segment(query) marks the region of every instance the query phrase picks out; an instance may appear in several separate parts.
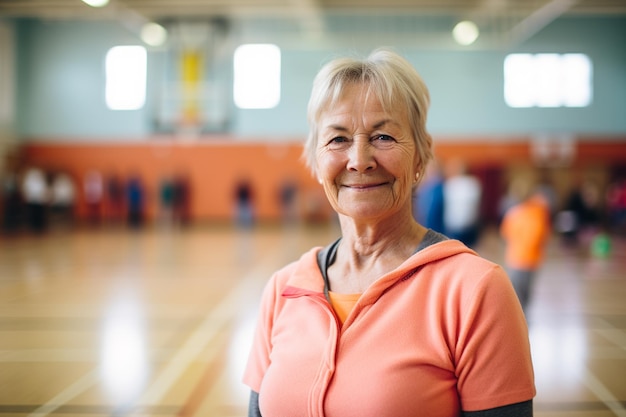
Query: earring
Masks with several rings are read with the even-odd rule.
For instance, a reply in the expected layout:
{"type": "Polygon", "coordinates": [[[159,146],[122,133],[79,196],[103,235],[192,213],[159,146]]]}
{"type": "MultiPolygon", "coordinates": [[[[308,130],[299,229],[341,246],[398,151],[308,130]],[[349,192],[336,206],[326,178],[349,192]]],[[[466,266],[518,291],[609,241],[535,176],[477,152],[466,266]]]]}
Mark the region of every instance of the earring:
{"type": "Polygon", "coordinates": [[[417,174],[416,172],[414,181],[415,183],[418,182],[420,174],[418,172],[417,174]]]}

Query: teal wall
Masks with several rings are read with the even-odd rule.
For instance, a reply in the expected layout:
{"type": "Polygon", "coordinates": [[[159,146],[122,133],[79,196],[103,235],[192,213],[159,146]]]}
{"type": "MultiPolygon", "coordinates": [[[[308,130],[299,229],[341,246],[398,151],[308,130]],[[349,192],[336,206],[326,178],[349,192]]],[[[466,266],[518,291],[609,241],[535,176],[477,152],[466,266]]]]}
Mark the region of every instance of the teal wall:
{"type": "MultiPolygon", "coordinates": [[[[624,137],[626,131],[626,17],[566,17],[555,21],[526,42],[511,50],[485,49],[429,48],[404,42],[394,46],[413,63],[429,85],[432,99],[429,127],[431,132],[442,136],[521,135],[543,132],[551,132],[624,137]],[[594,67],[594,96],[592,105],[586,108],[510,109],[504,104],[502,63],[505,55],[512,52],[581,52],[590,56],[594,67]]],[[[150,50],[148,60],[148,100],[145,108],[137,111],[111,111],[106,108],[104,100],[104,59],[109,47],[125,44],[140,44],[135,34],[112,22],[66,22],[23,20],[16,22],[17,79],[17,135],[27,139],[98,140],[124,140],[147,137],[156,132],[154,123],[158,98],[164,85],[176,78],[176,54],[167,50],[150,50]]],[[[278,107],[270,110],[241,110],[234,108],[230,94],[232,78],[230,63],[232,54],[222,52],[209,69],[211,82],[221,85],[226,93],[223,103],[231,117],[228,132],[243,140],[258,137],[279,140],[304,137],[307,130],[305,111],[312,79],[322,64],[333,56],[367,50],[380,45],[344,42],[337,46],[327,46],[287,43],[275,38],[282,50],[282,98],[278,107]]]]}
{"type": "MultiPolygon", "coordinates": [[[[117,137],[124,138],[144,135],[150,133],[149,106],[140,111],[111,111],[107,109],[104,96],[105,73],[104,68],[106,52],[113,46],[139,43],[135,36],[120,26],[96,22],[46,22],[26,21],[19,24],[17,53],[18,69],[17,109],[18,119],[18,135],[25,137],[92,138],[104,137],[108,139],[117,137]]],[[[160,62],[158,54],[151,54],[149,58],[151,75],[160,62]]],[[[148,92],[154,91],[149,87],[148,92]]]]}

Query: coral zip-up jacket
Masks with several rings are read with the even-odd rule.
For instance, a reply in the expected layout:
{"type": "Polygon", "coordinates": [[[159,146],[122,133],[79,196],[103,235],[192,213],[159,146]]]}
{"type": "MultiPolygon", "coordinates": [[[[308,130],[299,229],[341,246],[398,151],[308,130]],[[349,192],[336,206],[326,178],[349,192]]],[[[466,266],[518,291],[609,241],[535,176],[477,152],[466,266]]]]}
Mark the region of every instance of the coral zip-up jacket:
{"type": "Polygon", "coordinates": [[[342,326],[323,294],[323,280],[315,257],[320,248],[315,248],[273,275],[264,292],[253,346],[243,381],[258,394],[261,413],[264,417],[351,417],[460,416],[460,410],[481,410],[530,400],[535,396],[534,380],[526,322],[514,291],[506,275],[500,267],[478,256],[458,241],[448,240],[430,246],[418,252],[393,271],[381,277],[364,292],[342,326]]]}

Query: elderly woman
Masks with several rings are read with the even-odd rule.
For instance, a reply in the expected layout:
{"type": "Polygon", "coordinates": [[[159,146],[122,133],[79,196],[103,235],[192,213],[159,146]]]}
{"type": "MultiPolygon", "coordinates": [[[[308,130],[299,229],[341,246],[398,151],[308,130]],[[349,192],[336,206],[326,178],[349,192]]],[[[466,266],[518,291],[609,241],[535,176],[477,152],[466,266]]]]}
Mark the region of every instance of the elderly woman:
{"type": "Polygon", "coordinates": [[[364,60],[338,59],[327,64],[315,79],[308,112],[311,129],[305,148],[306,159],[339,217],[342,236],[326,248],[313,248],[295,262],[274,273],[264,291],[256,333],[243,381],[252,389],[249,415],[269,417],[324,416],[332,417],[367,416],[377,417],[532,416],[532,402],[535,392],[527,326],[518,299],[506,275],[500,267],[478,256],[459,241],[449,239],[416,223],[412,214],[412,189],[417,186],[431,157],[431,138],[425,128],[430,95],[422,79],[405,59],[391,51],[377,50],[364,60]]]}

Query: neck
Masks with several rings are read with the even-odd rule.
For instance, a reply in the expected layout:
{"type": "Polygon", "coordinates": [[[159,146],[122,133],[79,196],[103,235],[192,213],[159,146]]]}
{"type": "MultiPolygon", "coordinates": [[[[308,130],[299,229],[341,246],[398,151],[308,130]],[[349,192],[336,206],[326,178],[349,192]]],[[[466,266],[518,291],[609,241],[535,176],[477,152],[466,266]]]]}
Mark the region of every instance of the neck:
{"type": "Polygon", "coordinates": [[[348,217],[340,216],[340,221],[342,233],[342,241],[340,249],[343,255],[342,259],[349,262],[358,269],[358,265],[365,265],[374,262],[397,259],[405,260],[413,253],[426,232],[426,228],[418,224],[413,218],[410,212],[403,215],[399,214],[394,217],[382,221],[378,220],[374,222],[358,221],[348,217]]]}

